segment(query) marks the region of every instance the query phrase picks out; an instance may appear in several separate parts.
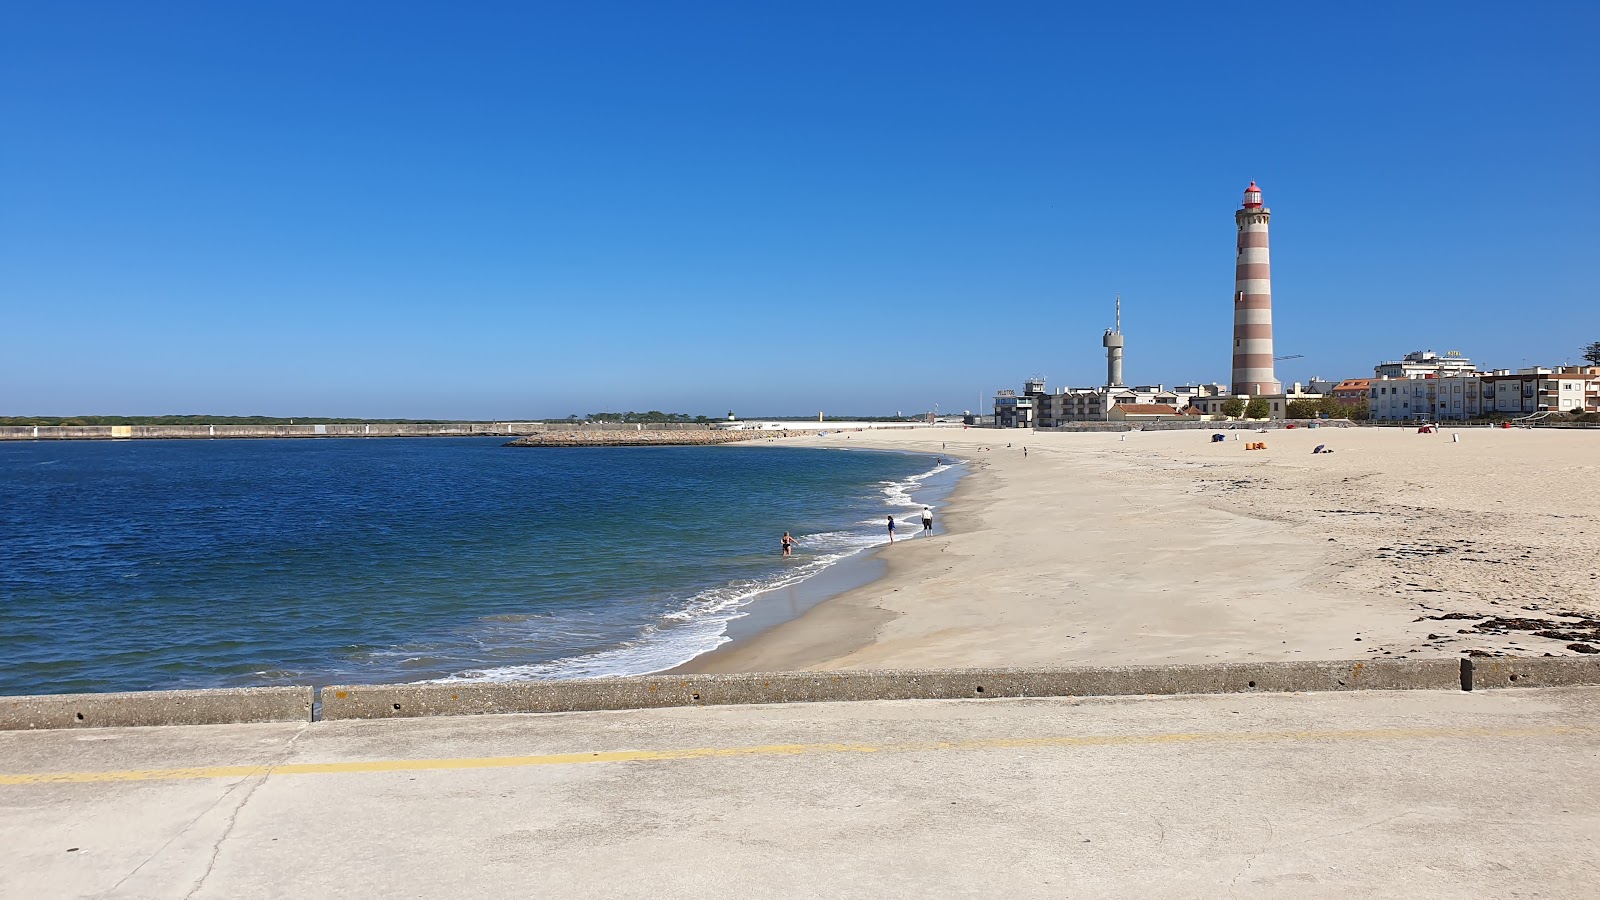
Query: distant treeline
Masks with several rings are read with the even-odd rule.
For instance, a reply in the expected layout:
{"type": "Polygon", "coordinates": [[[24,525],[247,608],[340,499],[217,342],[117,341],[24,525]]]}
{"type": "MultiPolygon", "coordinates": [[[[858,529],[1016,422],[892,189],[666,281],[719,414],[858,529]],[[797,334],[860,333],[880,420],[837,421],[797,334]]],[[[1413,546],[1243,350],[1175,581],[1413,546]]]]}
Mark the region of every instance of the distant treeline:
{"type": "Polygon", "coordinates": [[[167,416],[128,416],[0,417],[0,426],[92,426],[115,425],[268,425],[313,424],[457,424],[472,420],[335,418],[321,417],[298,417],[290,418],[254,416],[171,415],[167,416]]]}

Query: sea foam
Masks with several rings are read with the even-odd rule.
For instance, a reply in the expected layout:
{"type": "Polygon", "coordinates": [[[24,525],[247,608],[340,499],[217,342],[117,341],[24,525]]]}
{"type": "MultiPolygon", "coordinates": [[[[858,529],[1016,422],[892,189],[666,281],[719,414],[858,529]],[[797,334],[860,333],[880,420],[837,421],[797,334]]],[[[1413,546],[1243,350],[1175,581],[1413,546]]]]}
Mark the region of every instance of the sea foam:
{"type": "MultiPolygon", "coordinates": [[[[636,638],[600,651],[535,663],[473,669],[418,683],[504,682],[611,677],[649,674],[675,668],[728,642],[728,624],[748,614],[750,605],[766,594],[799,584],[831,566],[867,550],[889,543],[885,518],[858,521],[856,528],[797,535],[799,545],[806,554],[817,554],[767,578],[742,580],[696,593],[669,612],[641,628],[636,638]]],[[[936,507],[935,498],[918,499],[930,480],[958,469],[956,464],[941,462],[925,471],[897,481],[880,482],[885,516],[893,515],[908,526],[919,519],[923,505],[936,507]]],[[[917,537],[921,531],[903,526],[900,540],[917,537]]]]}

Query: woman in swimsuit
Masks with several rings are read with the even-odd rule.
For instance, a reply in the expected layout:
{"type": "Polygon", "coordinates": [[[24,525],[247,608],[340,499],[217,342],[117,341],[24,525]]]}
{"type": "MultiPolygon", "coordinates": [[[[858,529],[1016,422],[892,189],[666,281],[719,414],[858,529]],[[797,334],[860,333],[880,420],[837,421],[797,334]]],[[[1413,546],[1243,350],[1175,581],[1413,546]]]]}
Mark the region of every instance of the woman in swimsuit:
{"type": "Polygon", "coordinates": [[[782,537],[782,556],[786,558],[791,557],[792,553],[792,549],[795,543],[795,539],[786,531],[782,537]]]}

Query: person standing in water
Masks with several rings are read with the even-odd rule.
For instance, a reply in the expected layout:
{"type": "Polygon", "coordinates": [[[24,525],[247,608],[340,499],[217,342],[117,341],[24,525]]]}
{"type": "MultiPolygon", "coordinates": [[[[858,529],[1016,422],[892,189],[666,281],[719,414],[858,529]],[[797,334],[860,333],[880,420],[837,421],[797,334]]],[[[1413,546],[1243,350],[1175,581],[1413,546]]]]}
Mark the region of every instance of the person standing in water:
{"type": "Polygon", "coordinates": [[[922,523],[924,532],[931,532],[933,524],[933,515],[930,507],[924,506],[922,513],[922,523]]]}
{"type": "Polygon", "coordinates": [[[889,515],[887,518],[887,528],[889,539],[892,544],[895,540],[896,526],[893,516],[889,515]]]}
{"type": "Polygon", "coordinates": [[[796,542],[787,530],[783,535],[781,540],[782,548],[782,557],[787,558],[792,557],[792,550],[796,542]]]}

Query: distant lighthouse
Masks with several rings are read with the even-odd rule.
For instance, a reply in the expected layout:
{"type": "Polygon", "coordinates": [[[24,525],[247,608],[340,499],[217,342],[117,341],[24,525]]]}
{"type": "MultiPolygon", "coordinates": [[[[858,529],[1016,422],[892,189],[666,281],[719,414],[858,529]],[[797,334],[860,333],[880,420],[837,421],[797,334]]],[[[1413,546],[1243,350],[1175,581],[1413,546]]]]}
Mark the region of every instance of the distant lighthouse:
{"type": "Polygon", "coordinates": [[[1261,192],[1253,180],[1244,193],[1242,207],[1235,213],[1238,235],[1234,308],[1234,335],[1232,377],[1233,394],[1257,396],[1283,393],[1274,371],[1268,225],[1271,212],[1263,206],[1261,192]]]}

